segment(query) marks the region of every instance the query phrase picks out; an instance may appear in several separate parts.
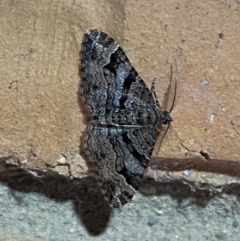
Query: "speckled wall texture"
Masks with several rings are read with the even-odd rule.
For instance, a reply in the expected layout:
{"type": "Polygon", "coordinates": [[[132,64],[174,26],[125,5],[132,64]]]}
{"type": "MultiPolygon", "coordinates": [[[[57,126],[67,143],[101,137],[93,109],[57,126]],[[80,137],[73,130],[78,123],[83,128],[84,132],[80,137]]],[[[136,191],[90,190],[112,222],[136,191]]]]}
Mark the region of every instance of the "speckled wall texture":
{"type": "Polygon", "coordinates": [[[88,169],[81,142],[88,119],[86,110],[78,98],[77,93],[80,78],[78,72],[79,54],[83,33],[89,29],[99,29],[111,35],[124,49],[131,62],[149,87],[156,77],[156,91],[159,101],[163,104],[170,77],[171,65],[173,66],[173,77],[178,83],[176,103],[171,115],[173,119],[171,128],[161,146],[160,152],[155,152],[145,176],[160,182],[167,179],[169,181],[178,180],[188,183],[191,187],[216,191],[240,181],[238,175],[240,171],[240,65],[239,30],[240,16],[239,3],[233,0],[227,1],[214,0],[208,1],[194,1],[121,0],[117,1],[99,0],[51,1],[47,0],[33,1],[21,0],[15,1],[8,0],[0,2],[0,156],[0,175],[8,176],[8,169],[3,162],[8,162],[25,168],[29,173],[33,170],[52,170],[56,175],[61,174],[68,176],[70,171],[75,178],[84,178],[88,176],[88,169]]]}

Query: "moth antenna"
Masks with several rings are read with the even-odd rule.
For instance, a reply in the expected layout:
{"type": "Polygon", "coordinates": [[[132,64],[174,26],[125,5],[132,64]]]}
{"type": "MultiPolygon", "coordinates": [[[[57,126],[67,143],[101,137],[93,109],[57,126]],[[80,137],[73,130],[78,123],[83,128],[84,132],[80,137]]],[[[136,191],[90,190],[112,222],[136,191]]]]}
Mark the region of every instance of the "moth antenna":
{"type": "MultiPolygon", "coordinates": [[[[174,84],[173,93],[173,98],[171,106],[169,110],[169,113],[171,113],[176,103],[176,99],[177,85],[177,81],[175,80],[173,84],[174,84]]],[[[171,87],[173,80],[173,68],[171,64],[171,68],[170,81],[169,88],[169,92],[171,91],[171,87]]],[[[175,59],[176,74],[177,76],[177,63],[175,59]]]]}
{"type": "MultiPolygon", "coordinates": [[[[171,113],[175,105],[176,99],[177,85],[177,81],[175,80],[174,82],[173,77],[173,66],[171,63],[170,70],[170,80],[167,91],[166,92],[164,100],[164,105],[163,105],[168,112],[171,113]],[[167,107],[170,102],[171,99],[171,104],[170,108],[167,108],[167,107]],[[171,97],[173,98],[170,98],[171,97]]],[[[161,133],[160,131],[160,134],[157,139],[155,144],[154,153],[152,153],[156,156],[158,156],[158,154],[160,151],[161,146],[166,135],[168,131],[171,127],[171,122],[168,122],[167,126],[163,132],[161,133]]],[[[162,124],[161,123],[160,129],[164,128],[162,124]]],[[[177,70],[177,64],[175,60],[175,65],[177,70]]],[[[156,95],[157,94],[153,95],[156,96],[156,95]]]]}

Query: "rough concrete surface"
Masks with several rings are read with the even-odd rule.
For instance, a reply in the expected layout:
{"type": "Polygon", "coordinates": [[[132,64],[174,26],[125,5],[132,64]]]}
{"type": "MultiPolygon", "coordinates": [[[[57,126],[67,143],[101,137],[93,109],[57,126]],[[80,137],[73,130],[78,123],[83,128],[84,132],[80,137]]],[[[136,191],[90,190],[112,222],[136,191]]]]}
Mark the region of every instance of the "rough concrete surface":
{"type": "Polygon", "coordinates": [[[240,59],[239,2],[233,0],[189,1],[125,0],[113,1],[101,0],[49,1],[6,0],[0,2],[0,179],[6,186],[1,185],[0,208],[0,240],[23,240],[37,238],[41,240],[104,240],[108,239],[129,240],[139,237],[143,240],[239,240],[239,217],[238,188],[240,168],[240,114],[240,91],[239,63],[240,59]],[[173,76],[178,84],[176,105],[172,113],[173,121],[171,129],[162,143],[160,153],[157,147],[145,176],[146,188],[142,187],[132,202],[119,210],[111,211],[102,200],[100,192],[95,198],[88,198],[90,194],[99,191],[97,186],[88,175],[88,163],[81,146],[82,135],[87,125],[87,113],[77,95],[79,81],[78,66],[80,45],[84,31],[95,28],[100,29],[115,38],[124,49],[133,65],[148,85],[156,78],[156,91],[160,102],[168,109],[165,96],[169,81],[171,64],[173,68],[173,76]],[[159,189],[164,189],[163,193],[159,194],[159,189]]]}
{"type": "MultiPolygon", "coordinates": [[[[238,241],[240,238],[240,215],[239,217],[240,207],[239,199],[236,195],[228,194],[223,194],[213,197],[209,196],[208,193],[201,193],[195,194],[190,190],[178,183],[179,184],[152,185],[145,190],[141,189],[132,200],[132,202],[119,209],[110,210],[106,203],[99,202],[99,195],[93,196],[94,189],[90,190],[88,195],[93,197],[84,201],[84,195],[80,202],[74,202],[70,200],[63,201],[57,201],[50,199],[43,195],[32,192],[28,194],[22,192],[14,191],[4,185],[0,184],[0,240],[37,240],[60,241],[75,240],[79,241],[100,240],[128,240],[132,241],[137,240],[179,240],[183,241],[192,240],[196,241],[209,240],[213,241],[220,240],[238,241]],[[155,195],[147,193],[150,188],[155,190],[155,195]]],[[[89,181],[88,185],[89,189],[94,188],[89,181]]]]}

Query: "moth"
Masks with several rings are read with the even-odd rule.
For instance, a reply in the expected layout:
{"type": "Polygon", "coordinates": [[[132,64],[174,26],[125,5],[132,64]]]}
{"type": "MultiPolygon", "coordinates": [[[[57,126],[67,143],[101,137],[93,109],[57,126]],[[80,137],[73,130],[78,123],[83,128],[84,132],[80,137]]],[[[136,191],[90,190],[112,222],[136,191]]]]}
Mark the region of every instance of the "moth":
{"type": "Polygon", "coordinates": [[[80,67],[81,83],[79,89],[79,93],[88,109],[91,119],[87,127],[84,138],[83,143],[84,148],[94,166],[95,175],[105,197],[111,207],[115,208],[120,207],[130,201],[140,184],[152,153],[159,130],[158,128],[160,124],[169,125],[172,119],[168,111],[162,111],[152,92],[148,88],[129,61],[122,48],[115,42],[113,38],[99,30],[89,30],[84,34],[80,54],[80,67]]]}

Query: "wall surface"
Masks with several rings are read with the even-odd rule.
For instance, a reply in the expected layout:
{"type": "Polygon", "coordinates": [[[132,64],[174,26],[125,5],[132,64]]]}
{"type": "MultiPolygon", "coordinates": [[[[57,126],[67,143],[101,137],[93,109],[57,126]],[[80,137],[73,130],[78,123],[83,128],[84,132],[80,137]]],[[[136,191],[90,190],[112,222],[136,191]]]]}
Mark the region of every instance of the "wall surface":
{"type": "MultiPolygon", "coordinates": [[[[204,190],[210,193],[222,192],[239,183],[240,161],[240,67],[239,28],[240,18],[238,1],[194,1],[121,0],[117,1],[103,0],[91,1],[81,0],[69,1],[65,0],[15,1],[0,1],[0,173],[0,180],[7,183],[11,188],[26,192],[36,192],[50,196],[57,185],[60,190],[64,190],[65,186],[61,186],[62,182],[67,182],[70,189],[76,188],[70,181],[77,179],[84,186],[89,176],[88,167],[82,144],[82,137],[87,125],[88,115],[77,94],[80,79],[79,74],[79,53],[83,34],[89,29],[99,29],[109,34],[122,46],[131,62],[150,89],[153,79],[156,79],[156,92],[160,103],[168,110],[173,98],[172,93],[166,94],[171,76],[171,65],[173,79],[177,84],[176,102],[171,115],[173,119],[171,127],[160,146],[159,140],[144,179],[161,183],[179,181],[188,185],[194,190],[204,190]],[[46,187],[49,180],[55,184],[46,187]],[[65,180],[56,184],[55,181],[61,179],[65,180]]],[[[67,200],[75,197],[74,192],[67,190],[67,194],[52,194],[54,198],[67,200]]]]}

